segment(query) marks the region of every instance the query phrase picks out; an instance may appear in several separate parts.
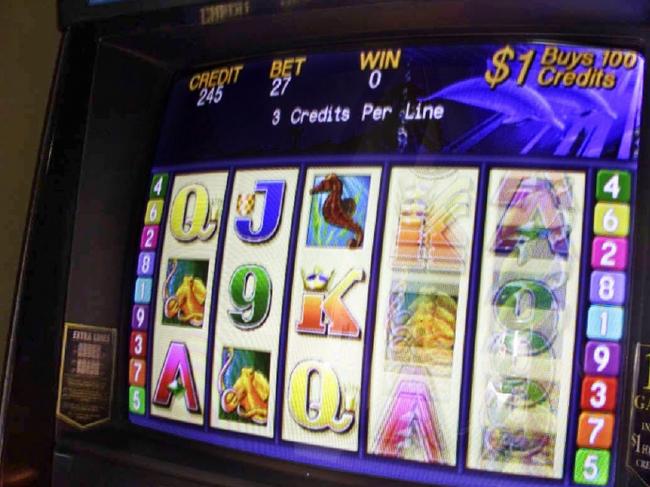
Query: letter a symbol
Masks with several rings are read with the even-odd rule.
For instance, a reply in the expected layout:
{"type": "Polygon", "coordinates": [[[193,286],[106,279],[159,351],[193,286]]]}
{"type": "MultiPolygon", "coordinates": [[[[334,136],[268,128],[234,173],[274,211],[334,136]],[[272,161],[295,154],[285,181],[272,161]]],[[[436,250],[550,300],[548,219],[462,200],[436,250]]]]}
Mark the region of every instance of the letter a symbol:
{"type": "Polygon", "coordinates": [[[243,241],[251,243],[260,243],[268,240],[272,238],[279,227],[285,189],[286,185],[285,181],[262,180],[255,183],[255,193],[264,193],[264,209],[262,215],[262,221],[260,227],[256,229],[253,228],[253,222],[251,216],[239,216],[235,218],[235,228],[238,235],[243,241]]]}
{"type": "Polygon", "coordinates": [[[185,344],[178,342],[171,342],[168,349],[153,397],[153,403],[158,406],[165,407],[170,407],[173,398],[176,393],[183,392],[187,410],[193,413],[201,413],[197,391],[192,371],[189,353],[185,344]]]}

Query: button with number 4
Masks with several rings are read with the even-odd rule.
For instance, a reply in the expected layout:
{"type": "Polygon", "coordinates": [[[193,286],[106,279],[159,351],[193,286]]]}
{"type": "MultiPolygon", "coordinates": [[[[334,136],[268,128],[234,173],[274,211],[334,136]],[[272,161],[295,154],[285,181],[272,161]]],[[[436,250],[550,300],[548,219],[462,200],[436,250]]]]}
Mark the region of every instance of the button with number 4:
{"type": "Polygon", "coordinates": [[[596,196],[597,200],[602,201],[627,202],[630,200],[631,186],[631,177],[629,172],[612,170],[599,170],[597,176],[597,181],[596,196]]]}
{"type": "Polygon", "coordinates": [[[629,232],[630,216],[630,210],[628,204],[612,203],[597,203],[595,207],[594,222],[594,234],[604,236],[613,236],[622,237],[627,236],[629,232]]]}
{"type": "Polygon", "coordinates": [[[609,477],[610,459],[610,452],[607,450],[598,450],[582,448],[576,452],[574,471],[574,482],[578,484],[591,485],[606,485],[609,477]]]}
{"type": "Polygon", "coordinates": [[[169,177],[167,173],[161,173],[153,176],[152,181],[150,188],[150,198],[163,198],[166,194],[168,182],[168,177],[169,177]]]}

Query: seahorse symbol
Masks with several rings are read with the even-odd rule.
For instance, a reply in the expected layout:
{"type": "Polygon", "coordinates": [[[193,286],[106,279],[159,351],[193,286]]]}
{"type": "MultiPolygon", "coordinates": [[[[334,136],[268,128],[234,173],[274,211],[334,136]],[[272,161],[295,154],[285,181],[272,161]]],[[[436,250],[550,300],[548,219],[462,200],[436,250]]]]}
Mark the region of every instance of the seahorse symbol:
{"type": "Polygon", "coordinates": [[[324,178],[321,182],[310,190],[310,195],[321,193],[329,193],[322,207],[322,214],[326,222],[331,225],[349,230],[354,233],[354,237],[348,241],[348,248],[360,248],[363,242],[364,232],[360,225],[353,220],[353,216],[356,211],[356,203],[353,198],[342,199],[343,184],[340,178],[336,174],[332,173],[324,178]]]}

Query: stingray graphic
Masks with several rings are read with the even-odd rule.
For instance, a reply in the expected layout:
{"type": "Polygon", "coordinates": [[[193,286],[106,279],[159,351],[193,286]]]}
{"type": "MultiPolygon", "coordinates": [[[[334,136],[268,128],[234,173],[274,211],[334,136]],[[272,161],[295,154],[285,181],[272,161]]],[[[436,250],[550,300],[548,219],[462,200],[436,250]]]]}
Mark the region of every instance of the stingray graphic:
{"type": "Polygon", "coordinates": [[[508,80],[494,89],[490,88],[482,77],[477,77],[457,82],[417,101],[425,102],[437,99],[445,99],[497,112],[505,117],[500,123],[507,124],[512,124],[527,120],[532,120],[544,122],[564,131],[565,125],[556,115],[550,104],[536,91],[530,87],[517,85],[514,81],[508,80]]]}
{"type": "Polygon", "coordinates": [[[618,118],[617,114],[611,107],[601,94],[591,90],[562,88],[553,88],[544,91],[544,98],[559,112],[564,112],[570,116],[580,116],[596,112],[604,114],[615,120],[618,118]]]}

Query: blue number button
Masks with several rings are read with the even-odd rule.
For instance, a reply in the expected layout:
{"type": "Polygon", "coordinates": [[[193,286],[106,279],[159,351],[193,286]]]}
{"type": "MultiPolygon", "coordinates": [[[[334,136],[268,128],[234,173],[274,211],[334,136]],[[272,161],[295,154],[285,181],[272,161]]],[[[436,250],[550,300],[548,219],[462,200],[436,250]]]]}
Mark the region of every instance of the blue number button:
{"type": "Polygon", "coordinates": [[[148,278],[137,278],[136,281],[134,293],[134,302],[137,304],[146,304],[151,301],[152,285],[152,279],[148,278]]]}
{"type": "Polygon", "coordinates": [[[591,305],[589,309],[588,314],[587,335],[589,339],[600,340],[617,341],[621,339],[622,335],[624,316],[623,307],[591,305]]]}

